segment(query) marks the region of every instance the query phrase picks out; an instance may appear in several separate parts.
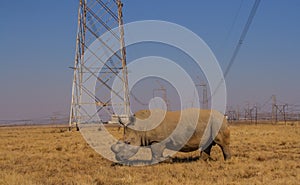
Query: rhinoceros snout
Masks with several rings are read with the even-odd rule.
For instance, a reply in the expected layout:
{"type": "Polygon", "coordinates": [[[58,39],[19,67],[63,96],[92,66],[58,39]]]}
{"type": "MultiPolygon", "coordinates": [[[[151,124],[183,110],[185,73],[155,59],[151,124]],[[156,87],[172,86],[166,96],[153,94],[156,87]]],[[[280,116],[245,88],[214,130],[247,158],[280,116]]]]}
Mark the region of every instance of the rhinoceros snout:
{"type": "Polygon", "coordinates": [[[124,161],[127,161],[128,159],[129,158],[124,155],[117,154],[116,153],[115,158],[117,161],[122,161],[120,162],[124,161]]]}
{"type": "Polygon", "coordinates": [[[115,156],[116,160],[121,161],[125,161],[127,160],[133,156],[138,152],[139,148],[139,146],[134,146],[127,144],[123,142],[119,142],[111,146],[111,150],[115,153],[115,156]]]}
{"type": "Polygon", "coordinates": [[[120,156],[116,155],[115,157],[117,161],[123,161],[123,160],[120,156]]]}

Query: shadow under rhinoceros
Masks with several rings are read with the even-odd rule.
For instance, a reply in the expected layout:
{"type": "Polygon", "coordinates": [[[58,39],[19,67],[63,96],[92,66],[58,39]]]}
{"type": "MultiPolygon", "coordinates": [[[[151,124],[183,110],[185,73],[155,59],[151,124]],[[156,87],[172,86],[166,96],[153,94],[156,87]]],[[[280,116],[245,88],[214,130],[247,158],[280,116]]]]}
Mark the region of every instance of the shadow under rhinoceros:
{"type": "Polygon", "coordinates": [[[209,156],[205,156],[201,155],[200,156],[190,157],[170,157],[167,159],[163,161],[154,163],[153,162],[152,160],[131,160],[119,162],[113,163],[112,162],[111,166],[139,166],[150,165],[159,164],[170,163],[168,164],[175,163],[188,163],[195,162],[200,160],[205,161],[217,161],[209,156]]]}

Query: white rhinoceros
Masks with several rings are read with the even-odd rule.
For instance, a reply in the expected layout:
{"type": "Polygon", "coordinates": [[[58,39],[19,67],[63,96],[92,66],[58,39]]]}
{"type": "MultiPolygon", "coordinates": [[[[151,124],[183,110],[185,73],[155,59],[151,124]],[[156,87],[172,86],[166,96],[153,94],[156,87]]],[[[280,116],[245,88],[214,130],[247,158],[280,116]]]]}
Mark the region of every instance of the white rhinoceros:
{"type": "MultiPolygon", "coordinates": [[[[111,150],[115,153],[115,158],[119,161],[126,161],[137,153],[141,146],[147,146],[151,148],[152,156],[152,163],[156,163],[166,159],[163,155],[164,150],[167,149],[183,152],[191,152],[200,149],[202,156],[210,156],[211,147],[216,144],[221,147],[225,161],[231,158],[230,143],[230,131],[225,116],[219,112],[214,110],[188,109],[188,110],[167,112],[159,125],[153,129],[144,131],[142,130],[136,130],[136,123],[134,120],[125,127],[125,141],[119,141],[115,144],[111,146],[111,150]],[[191,119],[191,116],[195,118],[195,114],[198,119],[191,119]]],[[[151,113],[156,111],[143,110],[136,113],[134,117],[141,119],[147,119],[151,113]]]]}

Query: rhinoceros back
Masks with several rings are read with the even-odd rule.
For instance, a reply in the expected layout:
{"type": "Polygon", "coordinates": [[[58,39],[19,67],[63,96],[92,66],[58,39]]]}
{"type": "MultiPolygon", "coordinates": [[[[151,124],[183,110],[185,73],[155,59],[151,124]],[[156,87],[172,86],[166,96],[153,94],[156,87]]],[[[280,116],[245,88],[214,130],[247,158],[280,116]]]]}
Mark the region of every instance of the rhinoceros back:
{"type": "Polygon", "coordinates": [[[164,110],[154,110],[142,110],[135,113],[137,120],[143,120],[143,125],[137,121],[132,125],[130,125],[126,133],[129,139],[131,138],[131,144],[143,146],[158,142],[165,142],[170,145],[177,146],[187,151],[194,150],[198,149],[199,147],[203,147],[212,140],[221,126],[224,116],[220,113],[216,111],[199,109],[189,109],[181,111],[171,111],[165,112],[165,116],[161,119],[160,123],[155,123],[147,122],[147,119],[153,114],[157,113],[164,110]],[[145,129],[141,132],[141,128],[146,128],[150,126],[145,124],[157,124],[154,128],[149,130],[145,129]]]}

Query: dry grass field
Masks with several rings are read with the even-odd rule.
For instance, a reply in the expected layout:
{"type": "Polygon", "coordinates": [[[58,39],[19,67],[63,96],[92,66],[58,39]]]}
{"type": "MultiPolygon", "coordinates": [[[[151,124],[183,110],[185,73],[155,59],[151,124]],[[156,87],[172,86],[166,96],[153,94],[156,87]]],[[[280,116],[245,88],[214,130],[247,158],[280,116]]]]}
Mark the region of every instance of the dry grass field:
{"type": "MultiPolygon", "coordinates": [[[[300,184],[300,125],[279,125],[263,124],[253,125],[231,124],[233,158],[229,161],[224,161],[219,147],[214,147],[212,151],[212,156],[215,160],[206,161],[200,160],[192,160],[188,161],[183,159],[196,157],[199,153],[181,154],[177,156],[182,159],[172,163],[164,163],[152,166],[136,167],[114,165],[109,161],[103,158],[87,145],[80,133],[75,131],[69,132],[67,128],[38,126],[34,127],[0,127],[0,184],[11,184],[13,185],[22,184],[114,184],[118,185],[125,184],[209,184],[274,184],[300,184]]],[[[121,132],[116,128],[110,128],[111,132],[118,134],[121,132]]]]}

